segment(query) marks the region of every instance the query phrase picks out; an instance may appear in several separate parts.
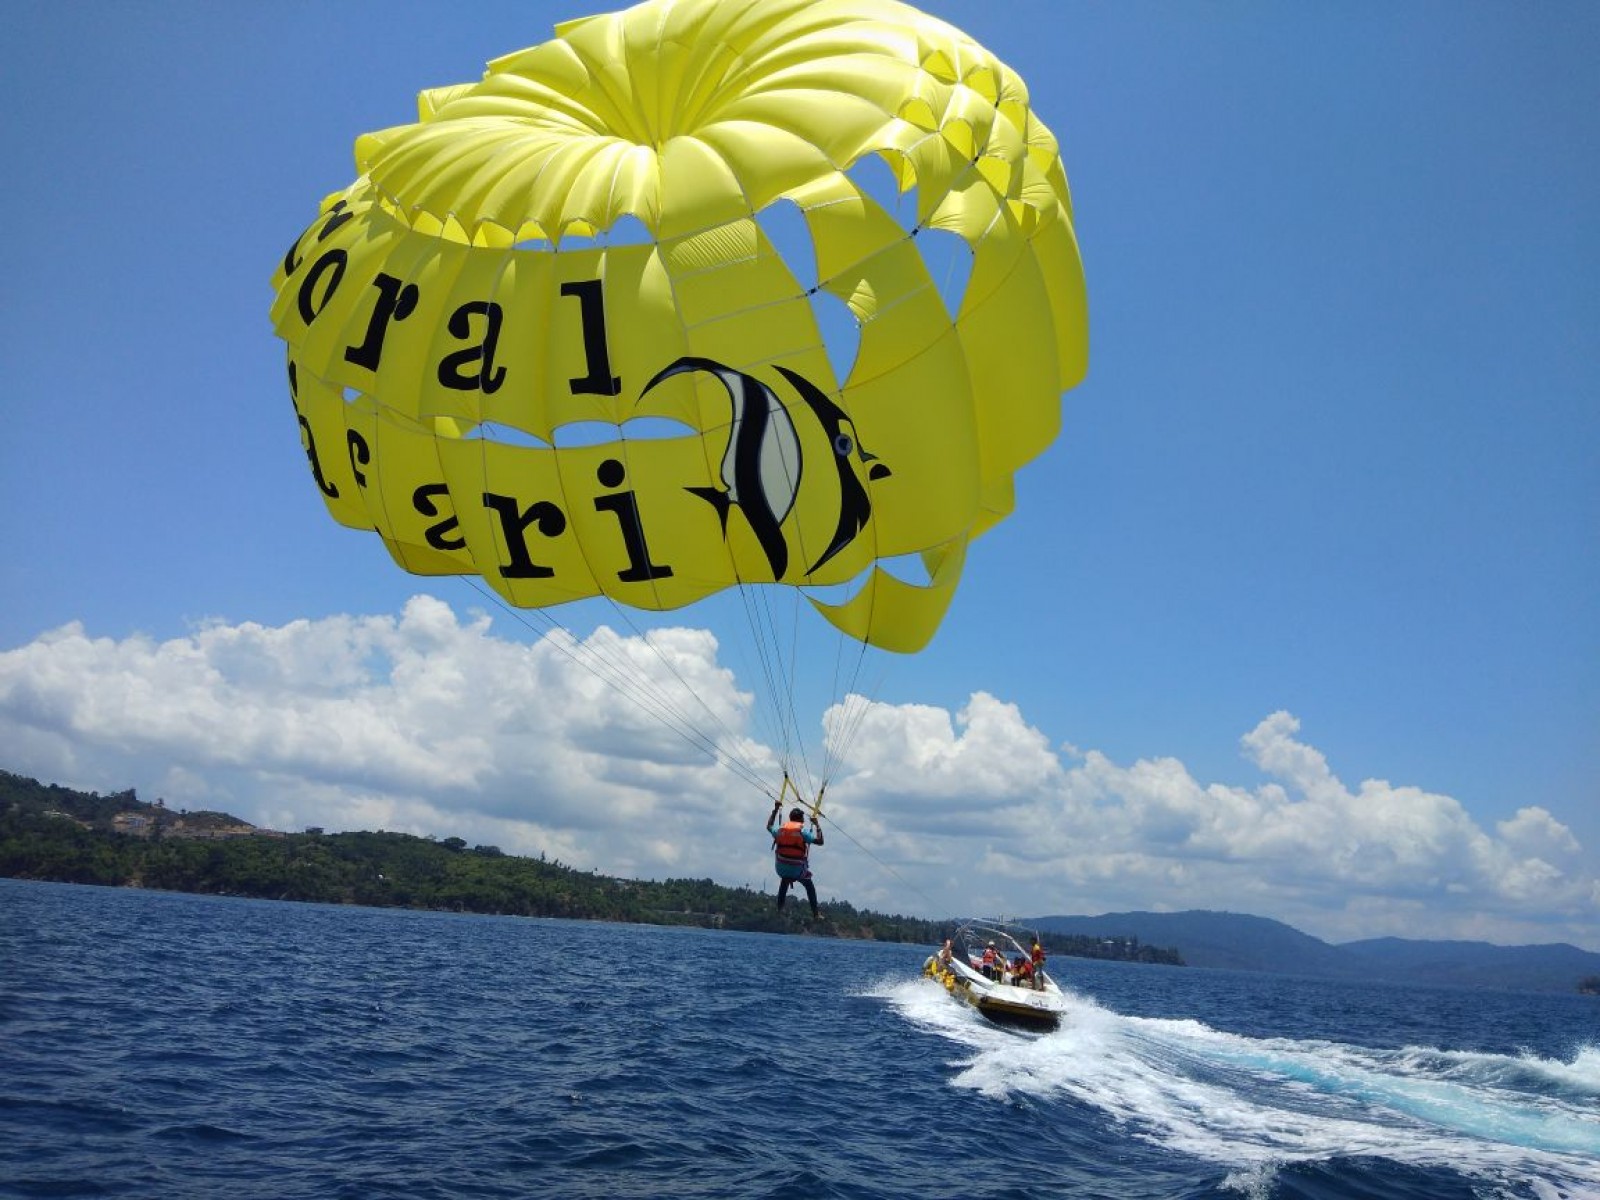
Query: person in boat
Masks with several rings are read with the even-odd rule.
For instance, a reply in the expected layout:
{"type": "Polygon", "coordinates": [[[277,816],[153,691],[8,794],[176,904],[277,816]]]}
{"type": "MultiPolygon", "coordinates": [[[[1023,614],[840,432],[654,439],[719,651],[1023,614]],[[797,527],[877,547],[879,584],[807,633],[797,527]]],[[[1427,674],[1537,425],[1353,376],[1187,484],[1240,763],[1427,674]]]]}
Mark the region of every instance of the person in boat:
{"type": "Polygon", "coordinates": [[[1031,951],[1030,978],[1035,989],[1044,990],[1044,966],[1046,954],[1036,933],[1032,939],[1031,951]]]}
{"type": "Polygon", "coordinates": [[[980,969],[985,977],[996,981],[1000,980],[1003,970],[1004,959],[996,949],[994,941],[990,940],[987,944],[981,958],[980,969]]]}
{"type": "Polygon", "coordinates": [[[1029,958],[1020,954],[1012,961],[1011,982],[1018,986],[1030,988],[1034,986],[1034,977],[1032,964],[1029,958]]]}
{"type": "Polygon", "coordinates": [[[938,953],[938,960],[941,965],[948,966],[952,959],[954,950],[952,938],[945,939],[942,947],[938,953]]]}
{"type": "Polygon", "coordinates": [[[815,814],[811,816],[809,829],[805,824],[805,813],[799,807],[791,809],[786,822],[779,823],[781,800],[775,804],[768,821],[768,831],[773,840],[775,869],[780,881],[776,904],[779,909],[783,908],[789,888],[797,881],[802,885],[809,901],[813,919],[819,919],[821,914],[808,860],[811,845],[824,845],[823,831],[815,814]]]}

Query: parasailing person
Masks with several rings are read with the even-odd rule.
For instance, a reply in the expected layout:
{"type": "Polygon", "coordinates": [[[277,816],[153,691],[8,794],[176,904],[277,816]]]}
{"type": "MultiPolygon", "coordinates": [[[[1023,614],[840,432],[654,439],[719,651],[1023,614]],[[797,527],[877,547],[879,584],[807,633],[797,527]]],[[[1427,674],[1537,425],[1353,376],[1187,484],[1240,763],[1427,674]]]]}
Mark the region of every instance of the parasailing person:
{"type": "Polygon", "coordinates": [[[805,812],[797,807],[790,810],[787,821],[779,823],[782,800],[781,795],[770,813],[767,828],[773,840],[775,870],[780,880],[775,906],[782,910],[791,884],[798,882],[803,886],[810,904],[813,919],[821,919],[817,897],[808,862],[809,849],[813,845],[824,845],[823,832],[815,812],[810,816],[809,828],[805,823],[805,812]]]}

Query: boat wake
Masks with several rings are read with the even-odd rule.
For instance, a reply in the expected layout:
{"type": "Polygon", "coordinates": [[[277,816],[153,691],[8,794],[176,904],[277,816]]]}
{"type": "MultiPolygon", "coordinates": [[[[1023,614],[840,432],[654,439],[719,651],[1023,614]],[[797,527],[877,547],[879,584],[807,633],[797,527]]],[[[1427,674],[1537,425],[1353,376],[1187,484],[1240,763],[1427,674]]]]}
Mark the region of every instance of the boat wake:
{"type": "Polygon", "coordinates": [[[1600,1197],[1600,1047],[1584,1047],[1572,1061],[1419,1048],[1373,1049],[1333,1042],[1249,1037],[1216,1030],[1198,1021],[1123,1016],[1071,992],[1061,1029],[1032,1039],[998,1030],[948,999],[936,983],[922,979],[885,984],[876,994],[912,1022],[959,1047],[951,1084],[995,1099],[1021,1094],[1095,1109],[1131,1136],[1230,1167],[1229,1186],[1247,1195],[1267,1195],[1276,1169],[1284,1164],[1369,1155],[1420,1167],[1445,1167],[1488,1181],[1532,1187],[1540,1200],[1600,1197]]]}

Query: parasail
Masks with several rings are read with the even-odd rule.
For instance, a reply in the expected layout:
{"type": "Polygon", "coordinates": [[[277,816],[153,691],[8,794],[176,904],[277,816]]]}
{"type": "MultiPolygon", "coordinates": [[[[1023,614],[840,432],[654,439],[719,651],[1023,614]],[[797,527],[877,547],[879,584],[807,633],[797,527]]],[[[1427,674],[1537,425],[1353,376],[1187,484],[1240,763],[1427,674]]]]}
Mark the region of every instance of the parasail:
{"type": "Polygon", "coordinates": [[[650,0],[625,10],[558,24],[552,40],[491,62],[481,81],[423,90],[416,122],[358,137],[355,182],[326,199],[274,272],[273,327],[287,345],[289,385],[312,475],[334,520],[378,535],[398,565],[419,575],[474,575],[511,605],[538,610],[597,595],[630,609],[675,610],[732,587],[794,589],[847,638],[892,651],[915,652],[932,638],[960,576],[968,544],[1012,510],[1014,474],[1057,435],[1061,397],[1086,371],[1087,309],[1067,185],[1054,136],[1032,112],[1023,80],[958,29],[892,0],[650,0]]]}

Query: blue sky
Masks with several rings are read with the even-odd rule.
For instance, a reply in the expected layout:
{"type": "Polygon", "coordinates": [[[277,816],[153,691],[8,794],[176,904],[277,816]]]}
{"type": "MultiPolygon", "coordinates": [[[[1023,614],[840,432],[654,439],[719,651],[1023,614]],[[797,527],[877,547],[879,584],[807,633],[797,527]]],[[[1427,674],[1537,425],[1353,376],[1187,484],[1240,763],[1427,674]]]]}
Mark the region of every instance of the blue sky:
{"type": "MultiPolygon", "coordinates": [[[[1089,282],[1090,377],[1064,398],[1062,438],[1020,477],[1017,513],[976,545],[955,606],[928,652],[892,663],[835,795],[841,829],[817,862],[824,894],[903,912],[1229,908],[1277,917],[1334,940],[1380,934],[1600,944],[1600,266],[1600,15],[1590,4],[929,4],[1018,70],[1063,149],[1089,282]]],[[[14,5],[0,58],[4,129],[5,440],[0,445],[0,766],[53,781],[232,811],[264,825],[401,828],[537,851],[608,872],[766,883],[765,800],[658,740],[528,649],[529,631],[461,583],[403,575],[374,542],[328,521],[309,479],[267,314],[272,268],[326,194],[350,181],[355,135],[411,120],[418,89],[477,78],[486,59],[541,41],[582,5],[539,1],[450,11],[419,5],[14,5]]],[[[676,652],[700,666],[706,643],[686,634],[676,652]]]]}

